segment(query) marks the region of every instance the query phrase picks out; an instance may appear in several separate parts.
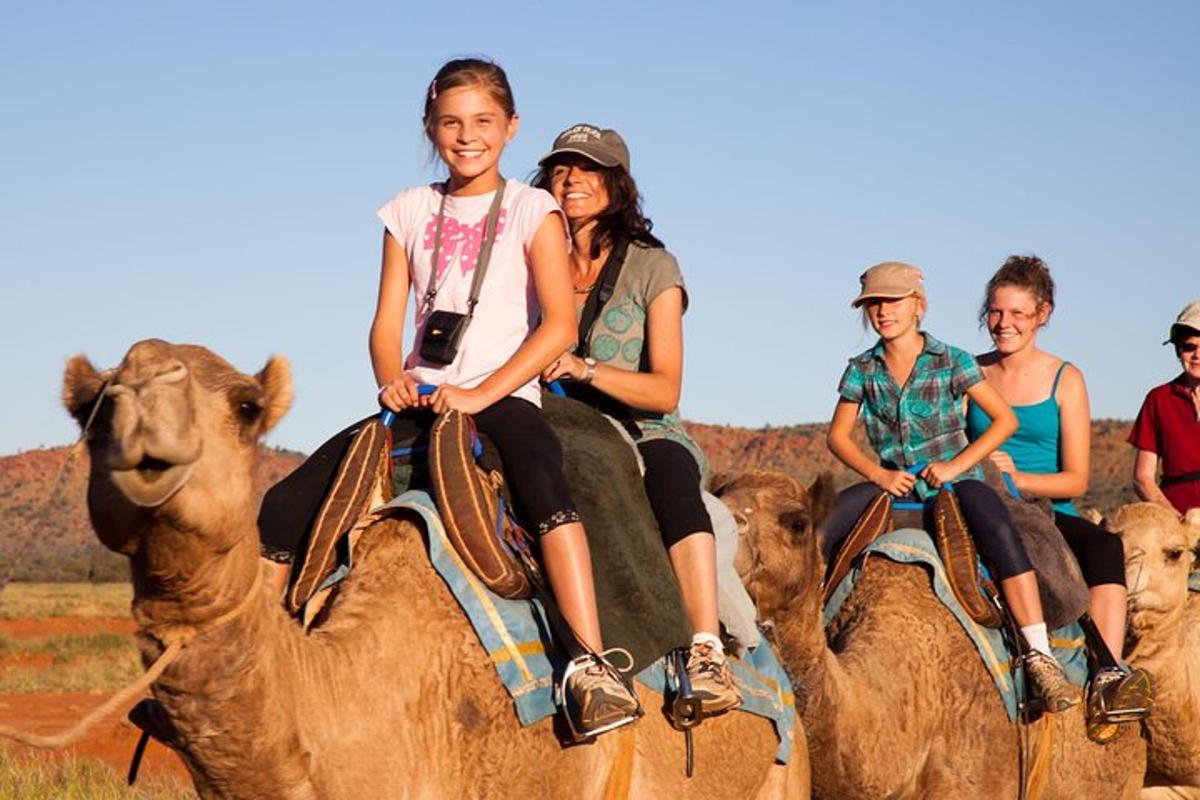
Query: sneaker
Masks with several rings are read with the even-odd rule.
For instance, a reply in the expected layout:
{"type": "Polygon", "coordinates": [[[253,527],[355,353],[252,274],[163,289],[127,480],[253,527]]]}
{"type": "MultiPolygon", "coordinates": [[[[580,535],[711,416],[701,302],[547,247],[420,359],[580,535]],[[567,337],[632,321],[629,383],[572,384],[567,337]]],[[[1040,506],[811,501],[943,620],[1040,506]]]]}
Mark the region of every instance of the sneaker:
{"type": "Polygon", "coordinates": [[[701,701],[701,714],[708,715],[720,713],[741,706],[742,697],[733,680],[732,674],[726,658],[707,642],[692,643],[689,653],[686,669],[693,693],[701,701]]]}
{"type": "Polygon", "coordinates": [[[1126,672],[1117,668],[1106,668],[1099,671],[1089,684],[1087,696],[1087,735],[1091,740],[1104,745],[1118,738],[1129,726],[1122,724],[1146,719],[1152,713],[1155,697],[1155,690],[1152,676],[1144,670],[1136,669],[1126,672]]]}
{"type": "Polygon", "coordinates": [[[561,685],[563,706],[573,733],[579,738],[592,737],[633,722],[641,716],[642,708],[637,698],[616,669],[599,655],[587,654],[573,660],[568,666],[561,685]]]}
{"type": "Polygon", "coordinates": [[[1049,712],[1061,712],[1075,705],[1080,701],[1079,692],[1066,678],[1060,665],[1056,659],[1039,651],[1031,650],[1022,658],[1027,677],[1036,687],[1049,712]]]}

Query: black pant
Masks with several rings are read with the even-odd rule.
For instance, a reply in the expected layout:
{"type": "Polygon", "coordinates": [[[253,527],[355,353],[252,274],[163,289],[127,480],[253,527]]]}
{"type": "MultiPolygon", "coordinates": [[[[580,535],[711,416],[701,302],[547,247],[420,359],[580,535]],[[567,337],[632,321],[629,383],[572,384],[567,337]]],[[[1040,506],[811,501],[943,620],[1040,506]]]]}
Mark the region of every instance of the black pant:
{"type": "Polygon", "coordinates": [[[1077,560],[1088,588],[1106,584],[1118,584],[1125,587],[1124,551],[1121,538],[1081,517],[1055,512],[1055,523],[1077,560]]]}
{"type": "Polygon", "coordinates": [[[690,452],[679,443],[665,439],[654,439],[637,444],[645,465],[644,484],[664,545],[668,548],[689,535],[699,532],[712,533],[712,523],[703,502],[700,485],[701,479],[699,466],[690,452]]]}
{"type": "MultiPolygon", "coordinates": [[[[1032,570],[1032,566],[1007,509],[998,495],[987,485],[977,480],[967,479],[953,484],[964,517],[977,548],[1001,581],[1032,570]]],[[[834,509],[820,528],[821,544],[827,563],[871,502],[883,492],[880,488],[869,482],[863,482],[850,487],[839,494],[834,509]]]]}
{"type": "Polygon", "coordinates": [[[581,521],[572,499],[564,473],[562,446],[538,407],[526,400],[509,395],[473,417],[477,430],[488,437],[495,446],[502,463],[506,481],[521,512],[521,518],[539,535],[544,535],[564,524],[581,521]]]}

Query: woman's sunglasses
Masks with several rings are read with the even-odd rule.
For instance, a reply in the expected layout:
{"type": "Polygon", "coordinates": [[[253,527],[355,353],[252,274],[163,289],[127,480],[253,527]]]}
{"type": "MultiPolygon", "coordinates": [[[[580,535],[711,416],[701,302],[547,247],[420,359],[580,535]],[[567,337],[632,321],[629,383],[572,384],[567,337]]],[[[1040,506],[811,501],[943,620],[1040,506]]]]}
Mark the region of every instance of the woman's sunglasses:
{"type": "Polygon", "coordinates": [[[1186,354],[1190,354],[1194,352],[1200,347],[1200,343],[1194,342],[1177,344],[1176,347],[1177,353],[1181,355],[1186,354]]]}

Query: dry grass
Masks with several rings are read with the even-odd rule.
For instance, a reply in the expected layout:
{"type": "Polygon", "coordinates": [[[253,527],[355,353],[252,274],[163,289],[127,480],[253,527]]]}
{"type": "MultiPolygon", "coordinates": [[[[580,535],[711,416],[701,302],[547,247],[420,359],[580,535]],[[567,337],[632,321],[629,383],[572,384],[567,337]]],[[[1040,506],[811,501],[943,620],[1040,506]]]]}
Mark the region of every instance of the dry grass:
{"type": "Polygon", "coordinates": [[[13,619],[31,619],[53,617],[128,618],[132,597],[132,586],[128,583],[9,583],[0,592],[0,618],[13,619]]]}
{"type": "Polygon", "coordinates": [[[70,757],[62,759],[49,759],[17,755],[0,746],[0,797],[4,800],[120,800],[195,800],[195,793],[170,780],[140,779],[135,787],[127,787],[124,780],[114,769],[100,761],[70,757]]]}
{"type": "Polygon", "coordinates": [[[137,654],[136,644],[131,636],[117,633],[101,633],[78,635],[59,635],[48,637],[29,639],[16,639],[0,634],[0,655],[50,655],[56,664],[68,663],[80,656],[101,656],[125,653],[137,654]]]}

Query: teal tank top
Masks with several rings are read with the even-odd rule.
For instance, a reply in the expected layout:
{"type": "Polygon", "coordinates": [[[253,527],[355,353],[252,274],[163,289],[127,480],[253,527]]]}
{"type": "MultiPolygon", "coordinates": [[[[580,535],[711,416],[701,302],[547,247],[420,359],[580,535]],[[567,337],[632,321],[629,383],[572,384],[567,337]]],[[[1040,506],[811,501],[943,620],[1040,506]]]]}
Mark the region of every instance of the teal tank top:
{"type": "MultiPolygon", "coordinates": [[[[1059,406],[1056,397],[1057,387],[1063,371],[1069,362],[1064,361],[1055,376],[1050,396],[1036,404],[1012,407],[1018,421],[1018,429],[1000,448],[1010,455],[1019,471],[1032,474],[1050,474],[1062,471],[1060,440],[1059,406]]],[[[968,437],[973,441],[983,434],[991,425],[992,419],[977,405],[969,399],[967,414],[968,437]]],[[[1052,500],[1053,510],[1072,516],[1079,516],[1072,499],[1052,500]]]]}

